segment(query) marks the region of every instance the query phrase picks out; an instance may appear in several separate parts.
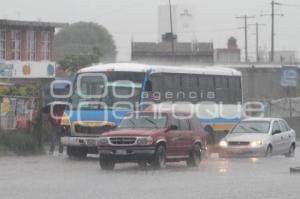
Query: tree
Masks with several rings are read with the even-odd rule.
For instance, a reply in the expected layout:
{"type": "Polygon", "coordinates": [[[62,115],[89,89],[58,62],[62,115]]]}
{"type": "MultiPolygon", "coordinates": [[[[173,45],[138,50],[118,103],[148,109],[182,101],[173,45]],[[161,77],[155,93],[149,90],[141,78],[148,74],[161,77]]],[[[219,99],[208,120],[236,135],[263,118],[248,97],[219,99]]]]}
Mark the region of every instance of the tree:
{"type": "Polygon", "coordinates": [[[104,62],[114,62],[116,58],[117,53],[115,44],[113,39],[111,35],[106,28],[102,26],[92,22],[78,22],[60,30],[55,36],[54,43],[55,41],[55,59],[62,67],[71,71],[75,71],[83,67],[89,66],[94,63],[104,62]]]}
{"type": "Polygon", "coordinates": [[[90,66],[92,65],[100,62],[100,59],[102,55],[100,52],[101,51],[97,48],[94,48],[92,53],[83,54],[75,55],[66,55],[64,59],[59,61],[58,62],[59,66],[63,69],[72,73],[74,73],[78,70],[83,67],[90,66]]]}

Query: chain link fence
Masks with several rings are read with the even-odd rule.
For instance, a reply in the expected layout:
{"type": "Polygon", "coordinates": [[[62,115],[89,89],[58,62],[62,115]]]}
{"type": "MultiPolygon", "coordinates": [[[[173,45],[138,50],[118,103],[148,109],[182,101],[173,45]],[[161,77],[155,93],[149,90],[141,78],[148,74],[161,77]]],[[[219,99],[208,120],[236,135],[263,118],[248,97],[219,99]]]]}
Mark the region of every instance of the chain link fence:
{"type": "Polygon", "coordinates": [[[264,106],[264,113],[265,117],[269,117],[282,118],[286,120],[292,128],[296,131],[298,139],[300,140],[300,97],[297,97],[293,98],[284,98],[273,100],[269,100],[263,99],[265,100],[253,99],[247,101],[253,101],[260,102],[265,105],[264,106]]]}

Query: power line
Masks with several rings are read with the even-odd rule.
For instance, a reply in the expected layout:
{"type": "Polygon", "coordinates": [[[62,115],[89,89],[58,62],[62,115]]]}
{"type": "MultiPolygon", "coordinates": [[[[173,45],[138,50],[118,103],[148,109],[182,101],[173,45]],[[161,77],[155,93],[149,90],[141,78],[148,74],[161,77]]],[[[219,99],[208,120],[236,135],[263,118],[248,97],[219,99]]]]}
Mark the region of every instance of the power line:
{"type": "Polygon", "coordinates": [[[259,26],[265,26],[265,24],[262,24],[257,23],[253,24],[249,24],[255,26],[256,28],[256,58],[258,64],[260,61],[261,61],[259,51],[259,26]]]}
{"type": "Polygon", "coordinates": [[[280,5],[282,6],[291,7],[300,8],[300,4],[285,4],[281,3],[280,5]]]}
{"type": "Polygon", "coordinates": [[[244,23],[245,23],[243,28],[245,31],[245,62],[246,62],[250,61],[248,59],[248,19],[255,18],[255,16],[249,16],[246,15],[237,17],[235,18],[239,19],[244,19],[244,23]]]}
{"type": "Polygon", "coordinates": [[[274,62],[274,58],[275,44],[275,16],[283,16],[283,14],[275,14],[275,6],[280,6],[283,4],[273,1],[275,0],[272,0],[271,4],[271,8],[272,10],[271,14],[263,14],[260,16],[271,16],[271,26],[272,24],[271,33],[271,51],[270,62],[274,62]]]}

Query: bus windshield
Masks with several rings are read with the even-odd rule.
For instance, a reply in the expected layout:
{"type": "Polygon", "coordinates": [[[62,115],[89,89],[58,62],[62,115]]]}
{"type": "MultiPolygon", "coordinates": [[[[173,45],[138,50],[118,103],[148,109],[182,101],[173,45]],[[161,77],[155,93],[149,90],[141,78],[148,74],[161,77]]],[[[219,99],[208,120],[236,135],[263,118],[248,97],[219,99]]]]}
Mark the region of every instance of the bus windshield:
{"type": "Polygon", "coordinates": [[[77,75],[76,80],[74,86],[74,93],[71,98],[71,103],[73,104],[73,108],[78,109],[78,108],[83,109],[115,108],[129,108],[124,104],[129,103],[135,105],[135,103],[139,102],[141,93],[142,85],[144,77],[144,73],[138,72],[109,72],[105,73],[93,73],[81,74],[77,75]]]}

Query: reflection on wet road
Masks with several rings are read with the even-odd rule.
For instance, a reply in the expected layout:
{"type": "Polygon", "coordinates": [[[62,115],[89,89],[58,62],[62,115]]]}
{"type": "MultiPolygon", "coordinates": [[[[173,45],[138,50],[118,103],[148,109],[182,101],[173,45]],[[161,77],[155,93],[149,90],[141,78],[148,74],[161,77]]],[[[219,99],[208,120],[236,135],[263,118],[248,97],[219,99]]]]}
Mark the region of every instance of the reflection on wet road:
{"type": "Polygon", "coordinates": [[[170,163],[165,170],[157,171],[150,168],[141,169],[135,164],[119,164],[114,171],[108,172],[100,169],[96,158],[89,158],[86,160],[71,160],[64,156],[45,156],[23,157],[4,157],[0,158],[0,190],[1,198],[6,199],[17,199],[22,198],[27,199],[56,199],[77,198],[102,199],[117,198],[122,199],[126,198],[131,199],[176,198],[226,198],[298,198],[300,197],[300,175],[290,175],[289,168],[293,166],[300,166],[300,150],[298,150],[295,158],[276,157],[270,158],[243,158],[221,159],[208,159],[204,160],[199,168],[187,168],[184,163],[170,163]]]}

